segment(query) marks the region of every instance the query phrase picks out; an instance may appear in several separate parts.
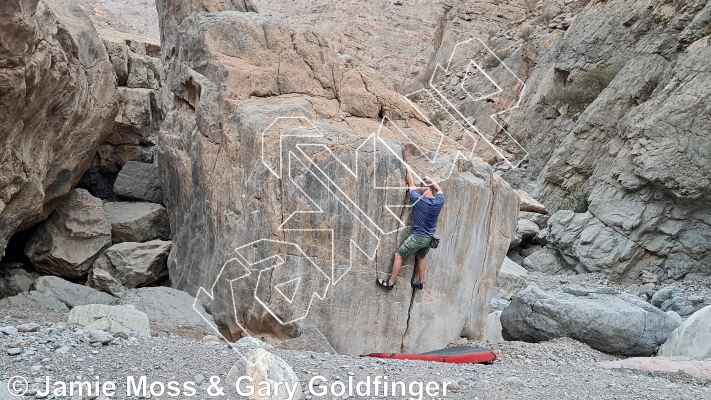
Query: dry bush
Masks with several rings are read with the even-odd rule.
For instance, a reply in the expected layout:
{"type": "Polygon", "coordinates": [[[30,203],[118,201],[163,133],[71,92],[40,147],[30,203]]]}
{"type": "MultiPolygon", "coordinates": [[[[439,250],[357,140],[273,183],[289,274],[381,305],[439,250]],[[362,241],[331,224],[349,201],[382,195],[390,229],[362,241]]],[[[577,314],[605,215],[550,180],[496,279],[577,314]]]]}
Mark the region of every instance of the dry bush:
{"type": "Polygon", "coordinates": [[[533,21],[537,24],[544,24],[547,28],[550,22],[553,18],[553,16],[550,10],[548,9],[547,9],[533,21]]]}
{"type": "Polygon", "coordinates": [[[524,8],[525,8],[527,12],[531,13],[535,11],[538,5],[539,1],[540,0],[524,0],[524,8]]]}
{"type": "Polygon", "coordinates": [[[525,41],[528,41],[533,33],[535,31],[533,27],[529,26],[527,26],[518,31],[518,37],[525,41]]]}
{"type": "Polygon", "coordinates": [[[590,205],[589,194],[582,183],[577,183],[563,192],[558,198],[552,201],[552,206],[557,210],[571,210],[577,213],[583,213],[587,211],[590,205]]]}
{"type": "Polygon", "coordinates": [[[622,65],[615,65],[603,68],[598,68],[588,71],[581,72],[575,81],[570,84],[552,92],[549,96],[544,97],[542,101],[545,104],[556,106],[568,105],[568,114],[572,115],[583,112],[599,95],[610,83],[621,69],[622,65]]]}

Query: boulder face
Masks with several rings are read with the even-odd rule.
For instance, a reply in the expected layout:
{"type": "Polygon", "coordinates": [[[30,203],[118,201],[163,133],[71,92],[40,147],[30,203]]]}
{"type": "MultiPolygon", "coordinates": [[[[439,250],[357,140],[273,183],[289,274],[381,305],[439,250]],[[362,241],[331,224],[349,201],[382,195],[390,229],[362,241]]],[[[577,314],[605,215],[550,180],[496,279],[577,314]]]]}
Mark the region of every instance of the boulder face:
{"type": "Polygon", "coordinates": [[[702,0],[671,3],[619,0],[590,3],[577,17],[564,34],[550,44],[550,49],[541,56],[527,81],[527,91],[509,129],[531,153],[529,173],[535,176],[540,190],[537,197],[554,209],[564,207],[584,212],[577,216],[565,215],[550,219],[554,242],[548,246],[561,252],[567,263],[577,271],[599,271],[608,273],[617,281],[638,283],[646,272],[677,281],[690,274],[711,275],[711,209],[708,200],[711,190],[708,171],[711,166],[711,142],[707,131],[711,121],[711,100],[703,94],[711,91],[711,46],[694,43],[709,34],[711,4],[702,0]],[[581,97],[570,96],[567,104],[545,104],[566,88],[574,87],[592,74],[607,75],[610,83],[582,112],[569,112],[581,97]]]}
{"type": "Polygon", "coordinates": [[[98,291],[89,287],[72,283],[58,277],[52,276],[44,276],[37,279],[34,284],[35,290],[48,296],[53,296],[70,308],[83,305],[94,304],[105,304],[109,305],[115,303],[117,299],[109,294],[98,291]]]}
{"type": "Polygon", "coordinates": [[[162,192],[159,180],[158,169],[156,165],[152,164],[129,161],[123,166],[116,179],[114,186],[115,193],[119,196],[131,200],[135,200],[156,203],[162,202],[162,192]]]}
{"type": "Polygon", "coordinates": [[[26,245],[25,252],[32,262],[35,268],[41,273],[69,278],[80,278],[87,274],[92,264],[102,251],[111,245],[111,227],[105,217],[101,200],[92,196],[85,189],[75,189],[59,204],[47,220],[43,221],[38,227],[36,232],[26,245]]]}
{"type": "MultiPolygon", "coordinates": [[[[200,315],[193,308],[195,298],[184,292],[166,287],[146,287],[127,290],[118,303],[122,305],[132,305],[138,310],[146,314],[150,322],[151,327],[174,330],[190,329],[208,334],[213,332],[209,324],[214,323],[208,315],[207,321],[203,320],[200,315]]],[[[201,309],[201,305],[195,306],[201,309]]]]}
{"type": "Polygon", "coordinates": [[[678,320],[637,297],[606,287],[586,287],[566,285],[559,289],[548,291],[543,291],[535,285],[530,285],[513,297],[511,304],[501,313],[501,321],[504,339],[537,342],[563,337],[569,337],[606,353],[625,356],[648,356],[654,354],[678,325],[678,320]]]}
{"type": "Polygon", "coordinates": [[[130,242],[142,242],[157,239],[166,240],[170,238],[170,228],[166,208],[159,204],[141,202],[110,202],[103,205],[106,217],[111,226],[112,237],[113,243],[130,242]]]}
{"type": "Polygon", "coordinates": [[[707,306],[692,315],[674,331],[665,343],[661,347],[658,355],[668,357],[688,357],[699,360],[703,360],[711,358],[711,306],[707,306]]]}
{"type": "Polygon", "coordinates": [[[67,319],[67,324],[72,325],[76,325],[86,330],[100,330],[108,332],[124,332],[126,333],[137,332],[144,335],[151,335],[149,319],[146,314],[137,310],[133,305],[119,305],[115,306],[102,304],[90,304],[74,307],[69,313],[67,319]]]}
{"type": "Polygon", "coordinates": [[[168,274],[166,262],[172,242],[157,240],[144,243],[124,242],[110,247],[96,259],[87,280],[88,285],[102,291],[115,295],[122,295],[128,289],[147,286],[166,278],[168,274]]]}
{"type": "Polygon", "coordinates": [[[326,42],[309,32],[290,32],[279,20],[254,14],[229,11],[176,16],[192,7],[187,1],[158,1],[168,72],[167,85],[176,97],[159,137],[158,158],[165,203],[170,216],[173,245],[168,262],[172,285],[199,297],[228,339],[235,340],[245,333],[271,335],[281,339],[295,338],[303,326],[314,325],[338,353],[359,354],[376,351],[422,351],[440,348],[461,335],[476,339],[482,334],[492,288],[514,232],[519,205],[516,193],[485,164],[475,160],[451,165],[456,144],[446,139],[441,147],[449,152],[429,162],[420,149],[437,147],[441,139],[420,114],[386,82],[352,62],[339,59],[326,42]],[[440,248],[430,251],[425,291],[413,294],[409,284],[414,262],[408,259],[394,292],[386,292],[374,285],[375,278],[389,275],[395,251],[408,234],[412,216],[403,187],[405,172],[404,160],[418,173],[441,179],[447,201],[439,221],[440,248]]]}
{"type": "Polygon", "coordinates": [[[57,204],[59,199],[70,191],[88,168],[95,152],[107,134],[117,112],[116,101],[115,76],[105,48],[87,15],[79,6],[62,6],[42,0],[3,1],[0,5],[0,31],[4,32],[0,47],[0,119],[3,128],[0,132],[0,245],[0,257],[3,253],[9,238],[13,233],[28,228],[47,217],[57,204]]]}

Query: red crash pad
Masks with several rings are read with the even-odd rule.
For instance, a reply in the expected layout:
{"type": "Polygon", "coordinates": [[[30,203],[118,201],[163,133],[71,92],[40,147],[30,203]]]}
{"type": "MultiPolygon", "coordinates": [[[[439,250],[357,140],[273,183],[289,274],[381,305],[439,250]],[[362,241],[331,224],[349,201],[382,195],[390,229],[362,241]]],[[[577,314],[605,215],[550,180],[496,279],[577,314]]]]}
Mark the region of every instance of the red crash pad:
{"type": "Polygon", "coordinates": [[[482,363],[491,362],[498,359],[498,350],[478,348],[466,346],[459,346],[420,354],[375,353],[360,356],[367,357],[391,359],[428,361],[461,364],[482,363]]]}

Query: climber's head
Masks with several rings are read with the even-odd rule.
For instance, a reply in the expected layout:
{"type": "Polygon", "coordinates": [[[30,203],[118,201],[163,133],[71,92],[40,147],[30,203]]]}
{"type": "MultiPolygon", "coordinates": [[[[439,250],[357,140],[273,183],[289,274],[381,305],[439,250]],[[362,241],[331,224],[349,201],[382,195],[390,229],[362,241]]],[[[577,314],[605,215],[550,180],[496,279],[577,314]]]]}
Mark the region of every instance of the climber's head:
{"type": "Polygon", "coordinates": [[[432,189],[431,184],[432,183],[427,181],[428,178],[425,178],[420,184],[418,190],[420,194],[421,195],[425,195],[428,191],[429,190],[431,191],[432,189]]]}

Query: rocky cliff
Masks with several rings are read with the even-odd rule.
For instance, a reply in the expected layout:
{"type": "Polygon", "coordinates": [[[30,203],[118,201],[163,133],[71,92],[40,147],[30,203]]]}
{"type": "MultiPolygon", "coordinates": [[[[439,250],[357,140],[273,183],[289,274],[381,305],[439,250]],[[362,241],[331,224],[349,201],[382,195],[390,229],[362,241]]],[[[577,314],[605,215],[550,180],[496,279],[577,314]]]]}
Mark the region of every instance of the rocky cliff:
{"type": "Polygon", "coordinates": [[[309,325],[315,325],[338,352],[355,354],[369,351],[432,350],[459,336],[478,337],[483,327],[491,289],[513,233],[518,209],[518,196],[488,165],[475,160],[453,164],[452,157],[459,144],[438,134],[406,99],[394,92],[386,81],[351,60],[342,60],[324,40],[310,32],[293,32],[275,18],[242,12],[250,8],[224,5],[205,10],[188,1],[158,1],[167,70],[167,84],[175,98],[159,138],[158,155],[166,205],[169,210],[174,243],[168,260],[172,284],[202,299],[228,338],[235,339],[244,334],[295,337],[309,325]],[[411,214],[403,190],[405,161],[420,174],[428,173],[441,178],[448,201],[439,223],[442,246],[430,254],[426,291],[413,295],[409,285],[413,264],[404,269],[395,292],[386,292],[375,286],[374,279],[389,274],[396,246],[404,239],[411,214]]]}
{"type": "Polygon", "coordinates": [[[4,33],[0,46],[0,236],[0,256],[13,233],[28,228],[47,217],[57,204],[77,183],[90,164],[91,158],[106,136],[116,113],[115,75],[106,50],[88,17],[80,7],[72,6],[65,7],[39,0],[12,0],[0,4],[0,30],[4,33]]]}
{"type": "Polygon", "coordinates": [[[711,151],[709,139],[710,106],[708,95],[711,86],[708,63],[711,52],[708,42],[711,5],[704,1],[677,2],[593,1],[577,14],[564,35],[549,42],[550,50],[541,53],[527,81],[528,91],[522,103],[521,111],[514,115],[510,130],[531,153],[529,170],[507,173],[507,179],[524,186],[526,173],[539,189],[538,196],[554,209],[569,209],[580,214],[556,214],[549,222],[549,248],[555,252],[547,263],[578,272],[604,272],[621,281],[640,281],[643,274],[656,277],[652,281],[707,276],[711,273],[711,211],[706,200],[711,189],[708,173],[711,151]]]}

